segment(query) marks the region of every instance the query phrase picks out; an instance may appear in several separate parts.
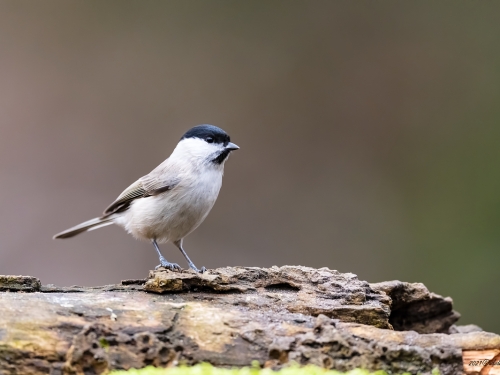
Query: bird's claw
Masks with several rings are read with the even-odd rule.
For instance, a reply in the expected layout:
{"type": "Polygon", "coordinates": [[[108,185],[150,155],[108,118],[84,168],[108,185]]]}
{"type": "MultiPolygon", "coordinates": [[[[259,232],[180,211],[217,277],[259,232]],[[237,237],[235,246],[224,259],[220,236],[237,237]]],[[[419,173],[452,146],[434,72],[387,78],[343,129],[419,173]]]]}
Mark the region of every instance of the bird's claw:
{"type": "Polygon", "coordinates": [[[156,269],[160,269],[158,268],[163,267],[172,271],[180,271],[183,269],[176,263],[171,263],[167,261],[164,259],[160,259],[160,264],[154,268],[156,269]]]}
{"type": "Polygon", "coordinates": [[[199,269],[193,264],[190,264],[189,267],[197,273],[202,273],[202,274],[206,272],[207,270],[204,266],[199,269]]]}

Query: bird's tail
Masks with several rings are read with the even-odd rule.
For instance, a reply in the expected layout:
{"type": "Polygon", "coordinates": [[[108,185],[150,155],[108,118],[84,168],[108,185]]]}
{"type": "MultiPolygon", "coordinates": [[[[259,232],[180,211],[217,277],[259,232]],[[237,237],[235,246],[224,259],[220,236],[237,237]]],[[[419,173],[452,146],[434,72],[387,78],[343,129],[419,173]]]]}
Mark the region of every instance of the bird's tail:
{"type": "Polygon", "coordinates": [[[104,218],[95,218],[82,223],[66,230],[53,236],[53,239],[57,239],[62,238],[60,239],[68,238],[72,237],[83,232],[94,230],[105,226],[113,224],[113,220],[109,217],[104,218]]]}

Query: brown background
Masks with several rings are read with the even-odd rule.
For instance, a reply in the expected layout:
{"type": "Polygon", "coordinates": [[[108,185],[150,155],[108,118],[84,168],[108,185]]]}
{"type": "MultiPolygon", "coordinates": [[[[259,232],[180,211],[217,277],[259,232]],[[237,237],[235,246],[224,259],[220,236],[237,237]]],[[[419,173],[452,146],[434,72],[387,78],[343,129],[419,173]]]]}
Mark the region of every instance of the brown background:
{"type": "MultiPolygon", "coordinates": [[[[96,285],[145,276],[158,262],[152,245],[134,240],[118,227],[109,227],[64,241],[52,241],[53,234],[97,215],[129,184],[167,158],[182,133],[195,124],[210,123],[223,127],[242,148],[229,159],[219,201],[203,225],[185,241],[186,249],[198,266],[216,267],[228,265],[267,266],[289,264],[338,269],[372,282],[393,279],[424,282],[432,291],[453,297],[465,323],[473,322],[500,333],[498,287],[500,259],[500,6],[499,2],[299,1],[41,1],[1,0],[0,9],[0,274],[38,275],[43,283],[96,285]]],[[[168,259],[186,265],[179,252],[169,244],[163,250],[168,259]]]]}

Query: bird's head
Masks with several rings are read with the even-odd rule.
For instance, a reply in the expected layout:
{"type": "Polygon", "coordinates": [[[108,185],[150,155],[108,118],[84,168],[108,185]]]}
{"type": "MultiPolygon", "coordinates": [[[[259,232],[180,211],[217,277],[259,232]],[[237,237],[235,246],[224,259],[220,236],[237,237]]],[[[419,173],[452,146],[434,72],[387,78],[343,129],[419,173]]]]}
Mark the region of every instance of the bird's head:
{"type": "Polygon", "coordinates": [[[182,137],[172,155],[181,158],[190,159],[195,162],[204,163],[208,163],[217,166],[222,166],[231,152],[240,149],[237,145],[231,142],[228,134],[222,129],[212,125],[205,124],[196,126],[188,130],[182,137]]]}

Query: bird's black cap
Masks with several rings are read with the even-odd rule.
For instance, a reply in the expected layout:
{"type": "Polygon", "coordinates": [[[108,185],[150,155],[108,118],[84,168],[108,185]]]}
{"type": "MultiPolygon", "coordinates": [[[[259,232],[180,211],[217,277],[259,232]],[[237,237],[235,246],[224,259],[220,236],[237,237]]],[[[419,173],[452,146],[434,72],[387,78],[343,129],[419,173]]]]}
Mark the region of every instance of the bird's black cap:
{"type": "Polygon", "coordinates": [[[222,129],[212,125],[206,124],[202,124],[204,125],[199,125],[194,127],[190,129],[182,136],[181,140],[189,138],[199,138],[205,140],[209,137],[211,137],[214,143],[220,143],[226,145],[230,142],[230,138],[228,134],[222,129]]]}

